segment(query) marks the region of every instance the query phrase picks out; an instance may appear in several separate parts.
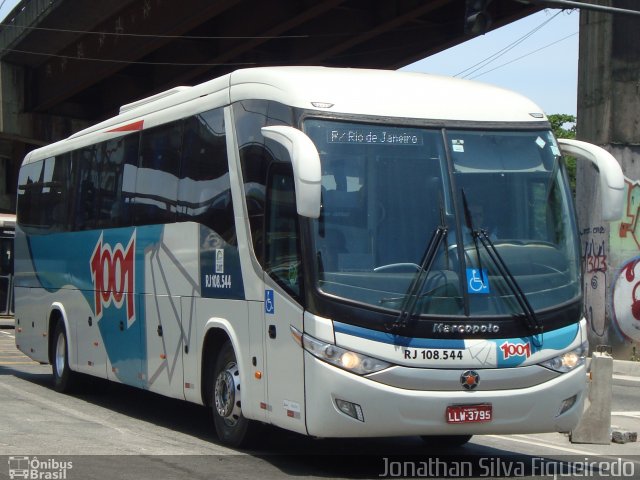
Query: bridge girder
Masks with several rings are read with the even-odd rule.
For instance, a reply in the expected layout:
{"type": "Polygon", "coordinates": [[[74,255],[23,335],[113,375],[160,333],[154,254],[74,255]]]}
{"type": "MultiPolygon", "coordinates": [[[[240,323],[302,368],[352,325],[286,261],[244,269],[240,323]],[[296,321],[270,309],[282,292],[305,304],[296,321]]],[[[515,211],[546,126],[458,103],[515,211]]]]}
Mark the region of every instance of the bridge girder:
{"type": "MultiPolygon", "coordinates": [[[[179,85],[190,85],[247,66],[304,64],[374,68],[397,68],[471,38],[464,32],[465,0],[268,0],[111,0],[107,2],[88,2],[84,0],[32,1],[20,3],[9,19],[13,22],[0,28],[0,50],[3,61],[25,68],[25,111],[51,114],[92,121],[113,115],[121,104],[179,85]]],[[[489,5],[493,29],[534,12],[537,8],[509,0],[494,0],[489,5]]]]}

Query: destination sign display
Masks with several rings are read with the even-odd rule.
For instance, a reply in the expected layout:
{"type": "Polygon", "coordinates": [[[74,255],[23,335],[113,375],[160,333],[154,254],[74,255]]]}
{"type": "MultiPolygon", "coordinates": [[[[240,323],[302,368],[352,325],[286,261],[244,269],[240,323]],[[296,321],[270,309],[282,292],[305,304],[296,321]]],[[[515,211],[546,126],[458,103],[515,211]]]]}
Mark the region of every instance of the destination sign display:
{"type": "Polygon", "coordinates": [[[419,146],[423,145],[423,136],[418,132],[393,128],[392,129],[352,128],[333,128],[328,130],[327,135],[327,143],[334,144],[345,144],[364,145],[368,144],[375,145],[404,146],[419,146]]]}

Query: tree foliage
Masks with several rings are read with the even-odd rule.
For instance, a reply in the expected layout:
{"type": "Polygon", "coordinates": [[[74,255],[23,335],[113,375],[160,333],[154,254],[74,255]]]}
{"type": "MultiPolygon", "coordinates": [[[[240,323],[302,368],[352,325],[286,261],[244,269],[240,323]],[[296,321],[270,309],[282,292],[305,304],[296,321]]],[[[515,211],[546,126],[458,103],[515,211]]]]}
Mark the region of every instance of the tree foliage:
{"type": "MultiPolygon", "coordinates": [[[[576,118],[574,115],[566,114],[551,114],[547,116],[550,123],[554,134],[558,138],[576,139],[576,118]]],[[[576,181],[576,159],[573,157],[565,157],[567,173],[569,177],[570,184],[572,191],[575,197],[576,181]]]]}
{"type": "Polygon", "coordinates": [[[574,115],[566,114],[551,114],[547,116],[553,131],[557,138],[564,138],[575,139],[576,133],[576,118],[574,115]]]}

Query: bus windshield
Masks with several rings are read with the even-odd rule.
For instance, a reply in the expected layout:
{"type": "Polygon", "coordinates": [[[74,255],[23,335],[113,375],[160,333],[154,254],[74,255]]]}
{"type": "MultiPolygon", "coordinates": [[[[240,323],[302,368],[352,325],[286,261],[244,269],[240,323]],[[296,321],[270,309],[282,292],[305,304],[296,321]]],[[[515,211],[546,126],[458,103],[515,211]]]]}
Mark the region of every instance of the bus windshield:
{"type": "Polygon", "coordinates": [[[320,217],[311,222],[316,286],[323,294],[385,310],[403,311],[408,295],[415,295],[412,315],[465,315],[510,316],[522,314],[522,305],[507,277],[511,275],[534,311],[552,308],[580,298],[579,261],[575,222],[559,150],[551,132],[542,130],[455,130],[353,123],[308,118],[304,128],[319,150],[322,168],[322,205],[320,217]],[[483,231],[507,268],[506,274],[478,239],[483,231]],[[424,258],[435,231],[446,232],[427,263],[424,258]],[[422,275],[419,291],[415,293],[416,275],[422,275]],[[429,266],[426,273],[421,269],[426,262],[429,266]]]}

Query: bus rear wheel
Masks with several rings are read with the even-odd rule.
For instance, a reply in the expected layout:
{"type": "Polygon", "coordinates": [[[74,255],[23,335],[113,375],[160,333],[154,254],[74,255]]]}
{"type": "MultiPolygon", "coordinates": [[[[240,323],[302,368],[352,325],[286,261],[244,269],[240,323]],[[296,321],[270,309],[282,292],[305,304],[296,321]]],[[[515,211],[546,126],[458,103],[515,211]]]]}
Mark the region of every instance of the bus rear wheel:
{"type": "Polygon", "coordinates": [[[61,320],[57,322],[54,333],[53,342],[52,368],[54,389],[58,392],[63,393],[72,391],[78,383],[77,378],[77,374],[70,369],[68,358],[69,353],[68,344],[68,339],[64,324],[61,320]]]}
{"type": "Polygon", "coordinates": [[[258,426],[252,421],[245,418],[242,413],[240,374],[235,354],[231,342],[227,341],[223,345],[216,360],[214,370],[212,396],[211,402],[216,432],[221,442],[232,447],[245,447],[254,441],[258,426]]]}
{"type": "Polygon", "coordinates": [[[434,447],[449,448],[461,446],[469,442],[473,435],[444,435],[442,436],[421,436],[422,440],[426,443],[434,447]]]}

